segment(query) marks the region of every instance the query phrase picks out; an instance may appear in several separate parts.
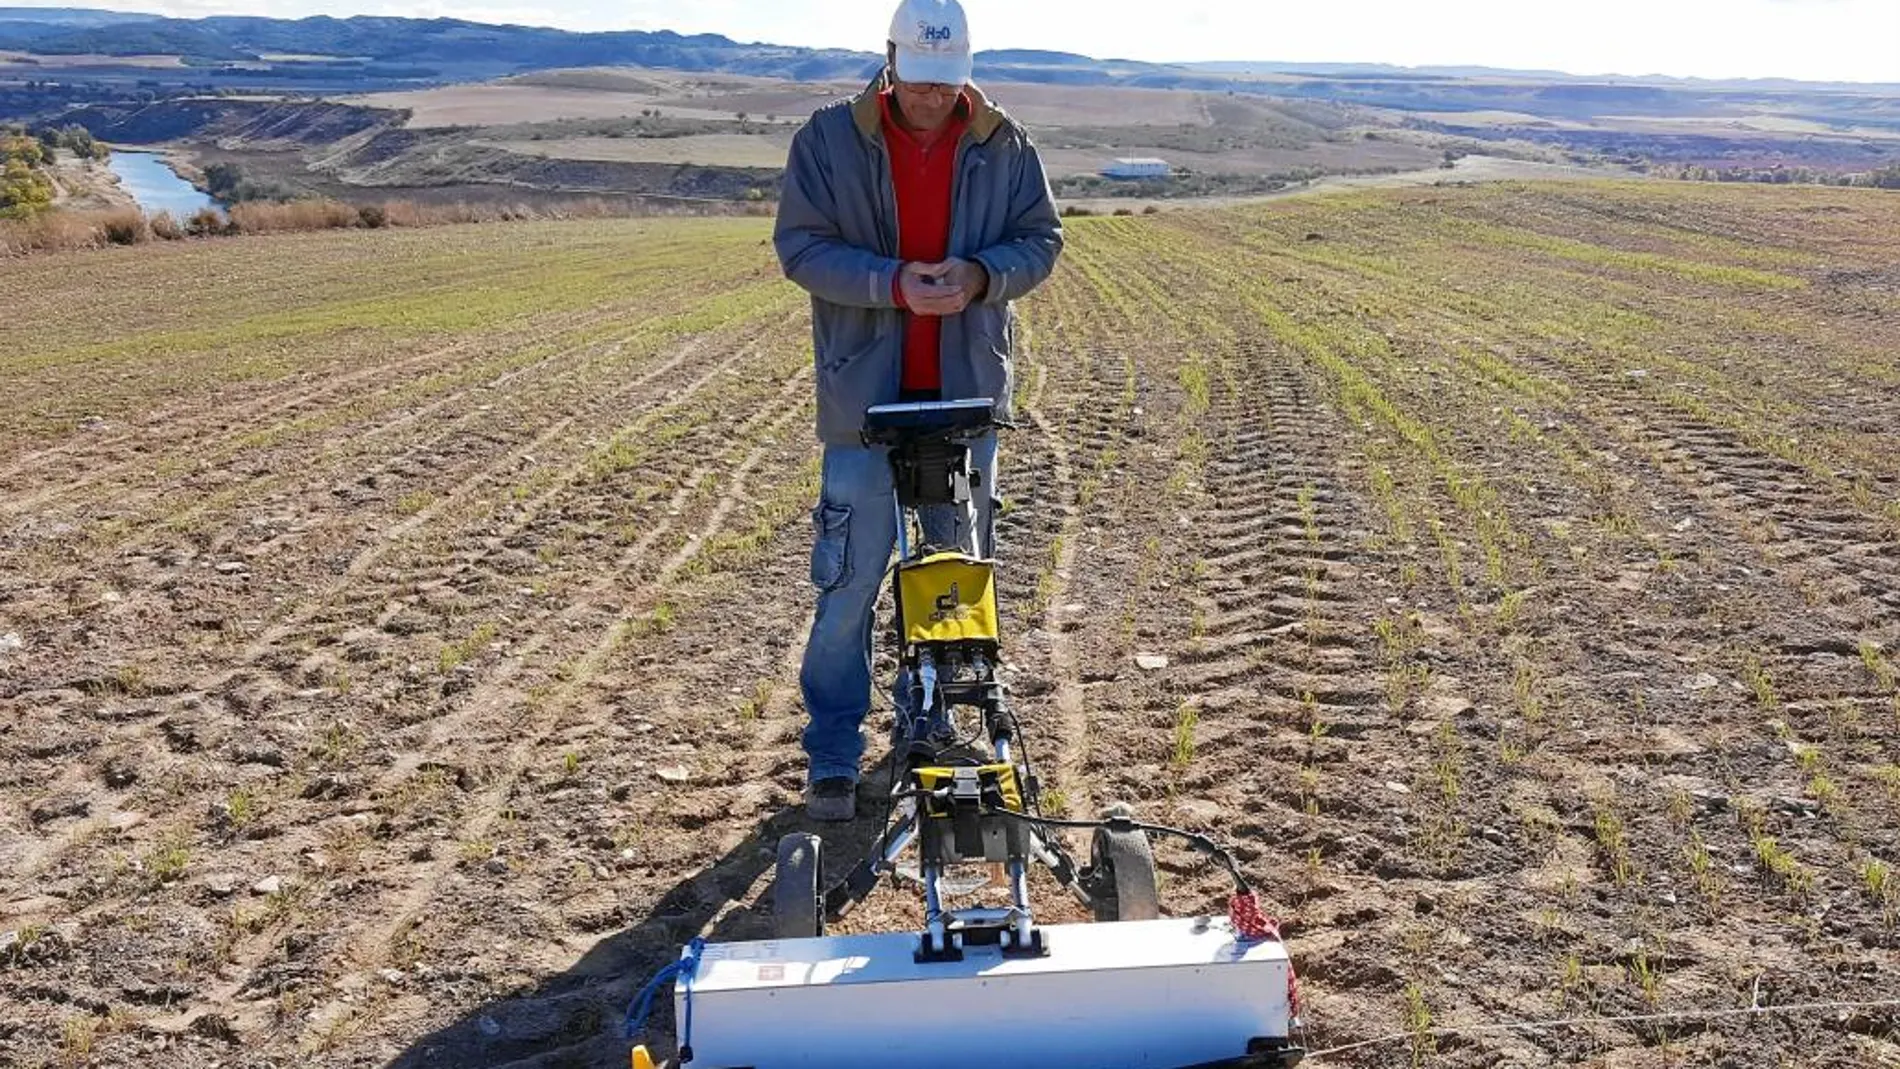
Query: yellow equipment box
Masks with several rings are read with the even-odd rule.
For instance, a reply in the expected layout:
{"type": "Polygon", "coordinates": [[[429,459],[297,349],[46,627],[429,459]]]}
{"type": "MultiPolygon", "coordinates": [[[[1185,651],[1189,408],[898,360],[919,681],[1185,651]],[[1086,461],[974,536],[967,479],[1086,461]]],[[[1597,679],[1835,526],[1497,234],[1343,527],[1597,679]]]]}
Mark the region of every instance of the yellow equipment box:
{"type": "MultiPolygon", "coordinates": [[[[979,780],[994,783],[1007,811],[1023,813],[1023,803],[1014,765],[999,763],[975,768],[921,767],[913,773],[921,790],[933,791],[956,779],[958,772],[974,773],[979,780]]],[[[927,817],[940,818],[951,816],[949,810],[937,804],[934,800],[925,799],[924,812],[927,817]]]]}
{"type": "Polygon", "coordinates": [[[999,642],[1000,633],[994,588],[992,563],[955,552],[935,554],[914,563],[901,565],[898,573],[900,600],[905,643],[916,644],[972,641],[999,642]]]}

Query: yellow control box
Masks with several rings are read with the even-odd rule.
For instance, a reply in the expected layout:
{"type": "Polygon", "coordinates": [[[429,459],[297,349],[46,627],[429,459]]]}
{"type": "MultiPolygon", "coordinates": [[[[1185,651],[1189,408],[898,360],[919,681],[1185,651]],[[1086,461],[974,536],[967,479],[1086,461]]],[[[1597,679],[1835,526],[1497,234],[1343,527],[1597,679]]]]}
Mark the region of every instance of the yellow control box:
{"type": "Polygon", "coordinates": [[[999,642],[1000,633],[994,588],[992,563],[959,553],[949,552],[936,554],[899,567],[898,575],[904,639],[912,644],[976,641],[999,642]]]}
{"type": "MultiPolygon", "coordinates": [[[[952,782],[960,771],[967,773],[974,771],[978,779],[985,782],[993,781],[1002,798],[1004,808],[1012,812],[1023,812],[1023,802],[1015,768],[1007,762],[977,767],[973,770],[942,767],[925,767],[916,769],[913,773],[921,790],[933,791],[952,782]]],[[[928,799],[924,803],[925,816],[940,818],[949,816],[949,810],[928,799]]]]}

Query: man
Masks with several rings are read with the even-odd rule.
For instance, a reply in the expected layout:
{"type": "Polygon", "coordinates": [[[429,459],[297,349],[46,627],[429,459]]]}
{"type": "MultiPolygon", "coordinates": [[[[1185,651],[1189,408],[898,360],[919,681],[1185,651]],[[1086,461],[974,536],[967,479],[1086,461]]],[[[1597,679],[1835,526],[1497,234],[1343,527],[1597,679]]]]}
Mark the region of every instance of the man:
{"type": "MultiPolygon", "coordinates": [[[[860,436],[867,408],[900,400],[992,398],[999,421],[1011,418],[1016,301],[1048,277],[1063,246],[1062,229],[1038,152],[1023,129],[971,84],[972,56],[965,15],[957,0],[901,0],[887,39],[887,66],[860,96],[819,109],[793,138],[774,237],[785,275],[812,294],[818,434],[823,446],[821,499],[813,513],[812,581],[818,589],[818,607],[802,666],[801,687],[809,719],[802,741],[809,761],[805,798],[809,815],[819,820],[851,821],[864,746],[860,725],[870,709],[873,615],[897,534],[886,451],[863,446],[860,436]]],[[[981,478],[979,529],[994,530],[996,442],[993,435],[972,449],[981,478]]],[[[949,520],[929,511],[922,519],[934,542],[949,520]]]]}

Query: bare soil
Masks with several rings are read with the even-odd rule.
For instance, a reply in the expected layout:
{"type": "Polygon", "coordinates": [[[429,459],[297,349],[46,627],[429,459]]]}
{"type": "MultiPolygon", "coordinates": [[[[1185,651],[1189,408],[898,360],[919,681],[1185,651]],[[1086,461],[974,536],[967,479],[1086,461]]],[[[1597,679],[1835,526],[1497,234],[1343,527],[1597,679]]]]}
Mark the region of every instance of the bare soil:
{"type": "MultiPolygon", "coordinates": [[[[1879,1066],[1900,1060],[1900,1010],[1787,1007],[1900,997],[1900,447],[1900,198],[1876,193],[1647,183],[1380,190],[1141,218],[1074,219],[1062,267],[1023,308],[1022,423],[1004,442],[1002,560],[1010,678],[1048,777],[1076,815],[1116,802],[1231,842],[1285,928],[1306,996],[1305,1035],[1319,1066],[1879,1066]]],[[[737,940],[767,933],[771,844],[804,821],[796,669],[813,603],[806,558],[816,473],[806,303],[772,261],[765,220],[613,221],[235,239],[44,257],[9,267],[0,369],[0,1064],[28,1066],[603,1066],[626,1064],[619,1017],[637,986],[695,935],[737,940]]],[[[1222,909],[1221,875],[1164,845],[1164,909],[1175,916],[1222,909]]],[[[849,921],[854,931],[909,927],[921,905],[889,886],[849,921]]],[[[827,833],[841,872],[874,828],[827,833]]],[[[1078,919],[1042,884],[1050,918],[1078,919]]]]}

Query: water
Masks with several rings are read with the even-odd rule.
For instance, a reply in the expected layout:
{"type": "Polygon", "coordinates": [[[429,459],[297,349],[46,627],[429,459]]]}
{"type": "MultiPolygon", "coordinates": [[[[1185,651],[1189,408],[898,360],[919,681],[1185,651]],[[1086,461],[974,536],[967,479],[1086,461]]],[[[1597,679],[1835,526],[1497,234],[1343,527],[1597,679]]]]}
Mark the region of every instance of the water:
{"type": "Polygon", "coordinates": [[[180,223],[204,208],[220,208],[216,201],[181,178],[155,153],[114,149],[109,160],[109,166],[119,178],[123,189],[133,196],[141,210],[150,216],[169,211],[180,223]]]}

